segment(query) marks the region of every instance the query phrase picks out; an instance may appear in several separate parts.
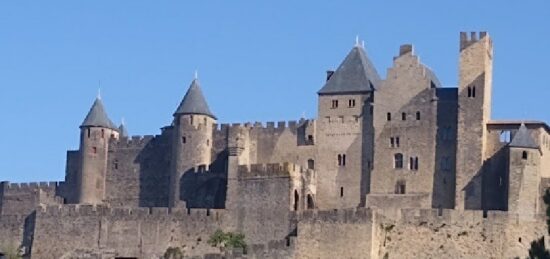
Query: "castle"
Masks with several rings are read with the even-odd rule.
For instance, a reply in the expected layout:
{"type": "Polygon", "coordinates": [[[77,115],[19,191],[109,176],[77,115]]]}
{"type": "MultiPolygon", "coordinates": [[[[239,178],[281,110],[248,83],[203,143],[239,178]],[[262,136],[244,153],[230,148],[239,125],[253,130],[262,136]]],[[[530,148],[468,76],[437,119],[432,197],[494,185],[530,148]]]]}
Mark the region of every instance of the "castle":
{"type": "Polygon", "coordinates": [[[336,70],[326,72],[326,82],[318,92],[318,118],[295,121],[219,125],[214,112],[210,110],[196,77],[173,115],[173,122],[154,136],[128,136],[125,125],[117,126],[109,119],[101,99],[96,99],[80,127],[80,148],[67,152],[66,174],[64,182],[16,183],[3,182],[0,186],[0,244],[13,243],[31,258],[159,258],[168,247],[180,247],[191,258],[506,258],[526,255],[530,241],[546,234],[542,194],[550,185],[550,127],[541,121],[503,121],[491,119],[492,66],[493,56],[492,40],[487,33],[460,33],[459,58],[459,84],[457,88],[443,88],[432,70],[420,62],[411,45],[402,45],[384,79],[380,77],[361,44],[357,43],[336,70]],[[223,251],[206,243],[216,229],[244,233],[248,246],[246,250],[223,251]]]}

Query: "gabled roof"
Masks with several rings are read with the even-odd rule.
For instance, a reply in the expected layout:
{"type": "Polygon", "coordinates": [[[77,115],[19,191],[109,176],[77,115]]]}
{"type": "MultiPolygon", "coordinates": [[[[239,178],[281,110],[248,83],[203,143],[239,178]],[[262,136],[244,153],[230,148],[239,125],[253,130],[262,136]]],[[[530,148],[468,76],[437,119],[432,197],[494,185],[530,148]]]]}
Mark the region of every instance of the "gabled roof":
{"type": "Polygon", "coordinates": [[[105,109],[100,97],[98,96],[95,100],[87,115],[82,123],[80,127],[101,127],[113,129],[117,129],[117,126],[111,121],[106,113],[105,109]]]}
{"type": "Polygon", "coordinates": [[[330,94],[360,93],[375,90],[378,86],[380,78],[372,63],[366,55],[363,47],[357,44],[357,45],[353,47],[344,60],[326,83],[318,92],[319,95],[330,94]]]}
{"type": "Polygon", "coordinates": [[[531,148],[537,148],[539,147],[533,139],[529,131],[523,122],[520,127],[509,144],[510,147],[531,148]]]}
{"type": "Polygon", "coordinates": [[[194,79],[191,84],[188,90],[180,104],[177,109],[174,115],[187,114],[195,114],[206,115],[216,119],[216,118],[210,110],[201,89],[199,84],[198,79],[194,79]]]}

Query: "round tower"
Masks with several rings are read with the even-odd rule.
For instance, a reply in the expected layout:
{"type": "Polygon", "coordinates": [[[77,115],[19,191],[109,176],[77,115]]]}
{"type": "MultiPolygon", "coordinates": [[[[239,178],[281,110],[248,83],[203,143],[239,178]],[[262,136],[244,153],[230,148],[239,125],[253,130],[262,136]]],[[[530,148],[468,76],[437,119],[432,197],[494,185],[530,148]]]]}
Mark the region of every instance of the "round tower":
{"type": "Polygon", "coordinates": [[[212,113],[209,108],[202,92],[197,77],[192,82],[182,101],[174,114],[173,127],[172,157],[170,187],[169,200],[170,207],[181,206],[183,205],[182,201],[186,200],[185,188],[185,184],[182,180],[182,176],[188,173],[207,171],[212,161],[211,156],[212,148],[213,126],[216,122],[216,118],[212,113]]]}
{"type": "Polygon", "coordinates": [[[92,106],[84,121],[80,127],[80,147],[79,151],[80,161],[80,168],[77,179],[77,202],[80,204],[101,204],[105,196],[105,180],[107,168],[108,150],[109,141],[112,139],[119,139],[119,134],[117,128],[108,117],[106,113],[100,97],[98,96],[92,106]]]}

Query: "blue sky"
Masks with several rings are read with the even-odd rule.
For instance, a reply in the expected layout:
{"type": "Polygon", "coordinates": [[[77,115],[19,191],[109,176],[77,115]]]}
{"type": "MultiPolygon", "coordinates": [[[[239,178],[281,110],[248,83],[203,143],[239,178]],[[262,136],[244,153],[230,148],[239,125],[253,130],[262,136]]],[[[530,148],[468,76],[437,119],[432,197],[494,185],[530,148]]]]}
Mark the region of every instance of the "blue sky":
{"type": "Polygon", "coordinates": [[[159,134],[159,128],[170,123],[172,114],[185,92],[196,70],[211,109],[222,122],[297,120],[304,112],[308,118],[316,116],[316,92],[323,84],[326,70],[336,68],[353,45],[357,34],[365,42],[366,50],[383,78],[402,43],[413,43],[423,63],[431,67],[445,86],[457,86],[457,74],[459,31],[487,31],[493,37],[495,50],[494,71],[493,118],[526,118],[550,121],[550,84],[547,78],[550,58],[550,0],[521,1],[483,0],[443,1],[437,0],[419,1],[259,1],[0,1],[0,179],[14,182],[63,180],[66,149],[78,149],[78,128],[96,96],[100,80],[102,96],[111,119],[118,123],[124,117],[131,135],[159,134]]]}

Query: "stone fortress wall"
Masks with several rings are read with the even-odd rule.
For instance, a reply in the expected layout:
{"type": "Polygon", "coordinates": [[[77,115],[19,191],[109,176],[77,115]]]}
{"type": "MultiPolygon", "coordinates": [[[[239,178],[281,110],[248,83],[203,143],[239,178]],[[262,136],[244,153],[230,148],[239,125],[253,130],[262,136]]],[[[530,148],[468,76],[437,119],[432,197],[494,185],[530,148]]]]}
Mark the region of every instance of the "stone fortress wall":
{"type": "Polygon", "coordinates": [[[106,114],[101,99],[97,99],[81,127],[81,146],[79,150],[68,151],[65,182],[15,184],[4,182],[0,185],[0,242],[21,246],[27,255],[36,258],[157,258],[170,246],[181,247],[187,256],[198,258],[407,258],[432,258],[449,257],[480,258],[525,257],[530,241],[545,235],[544,204],[541,196],[550,185],[550,127],[542,121],[495,121],[490,119],[492,80],[492,42],[486,33],[461,33],[459,88],[442,88],[434,72],[420,61],[411,44],[402,45],[385,79],[379,77],[362,46],[357,43],[336,71],[328,71],[325,85],[319,92],[319,115],[317,119],[282,122],[220,124],[210,111],[195,78],[174,116],[174,122],[155,136],[128,136],[123,125],[117,129],[106,114]],[[216,229],[244,233],[249,246],[245,251],[214,248],[205,242],[216,229]]]}

